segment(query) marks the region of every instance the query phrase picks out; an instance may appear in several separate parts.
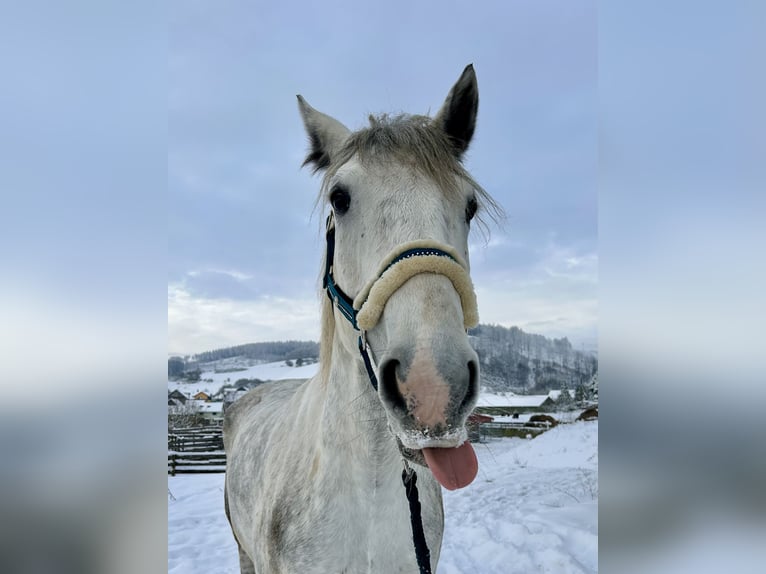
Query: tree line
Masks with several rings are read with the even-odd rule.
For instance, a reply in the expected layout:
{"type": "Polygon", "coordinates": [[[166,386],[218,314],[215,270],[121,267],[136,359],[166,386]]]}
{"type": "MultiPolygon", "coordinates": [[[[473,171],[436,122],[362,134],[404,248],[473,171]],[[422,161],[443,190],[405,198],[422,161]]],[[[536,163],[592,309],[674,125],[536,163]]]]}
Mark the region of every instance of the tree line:
{"type": "MultiPolygon", "coordinates": [[[[470,342],[480,358],[481,385],[495,391],[511,391],[530,394],[543,393],[553,389],[576,389],[591,382],[598,369],[598,359],[591,354],[576,350],[566,337],[550,339],[541,335],[527,333],[517,327],[481,324],[468,332],[470,342]]],[[[268,362],[284,361],[295,362],[319,358],[319,343],[312,341],[276,341],[245,344],[208,351],[189,357],[171,357],[168,361],[168,376],[173,379],[194,377],[199,364],[236,357],[242,357],[268,362]]]]}
{"type": "Polygon", "coordinates": [[[235,357],[243,357],[270,362],[311,358],[319,358],[319,344],[314,341],[298,341],[290,340],[284,341],[251,343],[237,346],[218,349],[197,354],[194,358],[199,362],[208,362],[235,357]]]}
{"type": "Polygon", "coordinates": [[[546,393],[550,390],[561,389],[574,389],[589,383],[598,369],[598,359],[591,354],[575,350],[566,337],[550,339],[541,335],[527,333],[517,327],[508,327],[481,324],[468,332],[471,343],[479,356],[482,385],[494,391],[510,391],[529,394],[546,393]]]}

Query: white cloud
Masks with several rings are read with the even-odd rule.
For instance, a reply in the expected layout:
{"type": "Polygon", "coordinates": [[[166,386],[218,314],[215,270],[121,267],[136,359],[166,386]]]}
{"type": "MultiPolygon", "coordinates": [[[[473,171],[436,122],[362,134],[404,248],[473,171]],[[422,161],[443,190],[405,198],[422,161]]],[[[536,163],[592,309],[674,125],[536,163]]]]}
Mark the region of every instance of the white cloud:
{"type": "MultiPolygon", "coordinates": [[[[594,348],[597,342],[598,308],[597,294],[598,254],[591,252],[580,252],[572,247],[559,245],[553,238],[539,249],[539,260],[531,266],[522,269],[510,267],[499,270],[482,257],[474,261],[473,271],[482,322],[521,327],[526,331],[552,337],[568,337],[575,347],[594,348]]],[[[205,297],[194,294],[183,282],[168,286],[168,320],[169,352],[186,354],[251,342],[288,339],[319,340],[319,304],[316,298],[294,299],[269,295],[249,300],[241,300],[225,297],[205,297]]],[[[202,268],[186,273],[190,278],[205,273],[223,274],[240,281],[247,281],[251,276],[238,270],[221,268],[202,268]]],[[[509,241],[502,239],[486,248],[515,248],[509,241]]]]}
{"type": "Polygon", "coordinates": [[[579,298],[569,297],[566,292],[538,295],[530,285],[523,285],[516,287],[501,284],[488,287],[477,287],[477,293],[481,322],[511,326],[517,326],[527,332],[541,334],[550,337],[566,337],[577,347],[584,344],[587,349],[594,346],[597,340],[598,304],[596,296],[579,298]]]}
{"type": "Polygon", "coordinates": [[[191,277],[197,277],[204,274],[214,274],[225,275],[239,281],[246,281],[252,278],[253,276],[249,274],[233,269],[207,268],[192,270],[187,272],[187,275],[191,277]]]}
{"type": "MultiPolygon", "coordinates": [[[[598,253],[588,253],[580,254],[572,247],[558,245],[554,241],[550,241],[542,251],[540,260],[536,267],[550,277],[595,285],[598,279],[598,253]]],[[[533,276],[536,275],[533,269],[533,276]]]]}
{"type": "Polygon", "coordinates": [[[539,252],[539,260],[530,267],[521,269],[510,267],[500,270],[482,267],[481,262],[474,269],[474,280],[477,290],[481,322],[517,326],[528,332],[541,334],[550,337],[568,337],[575,347],[593,348],[597,345],[598,321],[597,283],[598,279],[598,254],[590,252],[580,253],[573,247],[558,245],[553,238],[539,252]]]}
{"type": "Polygon", "coordinates": [[[253,342],[291,339],[304,340],[319,340],[319,303],[315,298],[305,299],[290,299],[265,295],[253,300],[236,300],[224,298],[206,298],[193,295],[183,285],[173,284],[168,287],[168,343],[170,352],[187,354],[253,342]]]}

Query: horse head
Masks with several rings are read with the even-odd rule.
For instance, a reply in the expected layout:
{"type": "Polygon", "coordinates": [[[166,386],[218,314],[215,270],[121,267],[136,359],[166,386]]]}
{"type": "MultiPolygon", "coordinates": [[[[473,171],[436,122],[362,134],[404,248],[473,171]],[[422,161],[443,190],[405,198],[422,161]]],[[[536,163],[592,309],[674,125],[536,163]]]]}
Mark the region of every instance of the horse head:
{"type": "Polygon", "coordinates": [[[353,301],[353,316],[350,320],[337,301],[326,306],[334,316],[334,333],[344,349],[358,360],[360,339],[377,360],[377,393],[404,456],[427,465],[446,488],[458,488],[472,482],[477,470],[475,454],[466,439],[465,422],[476,403],[479,391],[479,360],[468,340],[466,329],[478,323],[474,291],[469,276],[468,237],[472,221],[482,205],[495,205],[464,168],[461,162],[474,133],[478,106],[478,86],[472,65],[466,68],[435,117],[406,115],[370,117],[370,126],[353,133],[337,120],[312,108],[298,95],[301,114],[310,139],[310,152],[305,163],[324,173],[321,199],[329,205],[328,241],[332,233],[332,249],[326,275],[342,295],[353,301]]]}

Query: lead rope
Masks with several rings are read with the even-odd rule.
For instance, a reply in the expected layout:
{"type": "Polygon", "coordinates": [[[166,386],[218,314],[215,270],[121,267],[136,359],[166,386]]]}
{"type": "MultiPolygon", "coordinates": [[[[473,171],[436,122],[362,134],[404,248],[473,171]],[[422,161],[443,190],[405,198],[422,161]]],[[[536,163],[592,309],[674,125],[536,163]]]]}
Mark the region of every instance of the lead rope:
{"type": "Polygon", "coordinates": [[[402,473],[402,479],[409,505],[411,526],[416,558],[420,574],[431,574],[430,555],[430,551],[427,544],[422,523],[421,508],[419,500],[417,485],[417,475],[415,471],[409,467],[407,461],[403,458],[404,466],[402,473]]]}
{"type": "MultiPolygon", "coordinates": [[[[349,322],[355,330],[360,331],[358,342],[359,350],[372,387],[378,392],[378,384],[372,359],[371,359],[365,331],[359,329],[356,319],[357,312],[353,306],[353,301],[335,284],[332,272],[334,256],[334,227],[332,223],[332,215],[327,218],[326,240],[327,244],[325,271],[323,279],[323,286],[332,302],[349,322]]],[[[430,562],[430,552],[425,537],[422,520],[421,507],[418,490],[416,485],[417,477],[415,470],[410,467],[406,460],[402,458],[404,465],[402,479],[409,507],[413,542],[419,574],[432,574],[430,562]]]]}

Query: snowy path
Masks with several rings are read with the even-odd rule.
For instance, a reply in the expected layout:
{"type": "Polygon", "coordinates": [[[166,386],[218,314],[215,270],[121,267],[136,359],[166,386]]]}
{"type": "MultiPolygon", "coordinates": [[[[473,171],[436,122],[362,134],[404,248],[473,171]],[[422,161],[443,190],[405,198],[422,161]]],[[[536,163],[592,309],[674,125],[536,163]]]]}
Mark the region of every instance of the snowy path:
{"type": "MultiPolygon", "coordinates": [[[[515,439],[496,439],[485,445],[475,445],[479,461],[479,475],[471,486],[455,492],[444,491],[446,525],[438,574],[495,574],[536,573],[581,574],[597,572],[597,510],[598,421],[560,425],[533,440],[515,439]]],[[[223,474],[168,477],[168,572],[174,574],[218,573],[239,574],[236,546],[223,513],[223,474]]]]}

